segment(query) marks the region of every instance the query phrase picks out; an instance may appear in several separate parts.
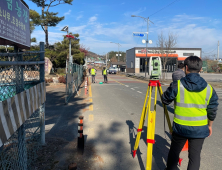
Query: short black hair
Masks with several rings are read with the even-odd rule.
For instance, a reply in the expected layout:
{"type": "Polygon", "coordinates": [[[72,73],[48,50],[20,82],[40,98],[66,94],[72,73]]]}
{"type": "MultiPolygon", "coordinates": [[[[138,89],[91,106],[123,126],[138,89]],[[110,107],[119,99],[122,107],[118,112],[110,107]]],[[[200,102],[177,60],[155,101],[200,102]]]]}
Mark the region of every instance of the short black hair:
{"type": "Polygon", "coordinates": [[[184,62],[184,66],[187,66],[189,71],[189,72],[194,73],[199,73],[202,67],[203,63],[201,59],[199,57],[195,56],[190,56],[186,58],[184,62]]]}
{"type": "Polygon", "coordinates": [[[178,66],[179,69],[183,69],[184,68],[184,64],[183,63],[179,63],[178,66]]]}

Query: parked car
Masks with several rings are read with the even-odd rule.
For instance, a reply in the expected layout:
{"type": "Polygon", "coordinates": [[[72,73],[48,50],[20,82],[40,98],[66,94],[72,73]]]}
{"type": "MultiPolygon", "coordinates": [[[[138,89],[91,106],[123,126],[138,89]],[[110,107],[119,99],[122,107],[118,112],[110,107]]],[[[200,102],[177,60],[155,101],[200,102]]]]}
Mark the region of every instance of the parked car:
{"type": "Polygon", "coordinates": [[[109,70],[109,74],[116,74],[117,73],[117,69],[114,67],[110,67],[109,70]]]}

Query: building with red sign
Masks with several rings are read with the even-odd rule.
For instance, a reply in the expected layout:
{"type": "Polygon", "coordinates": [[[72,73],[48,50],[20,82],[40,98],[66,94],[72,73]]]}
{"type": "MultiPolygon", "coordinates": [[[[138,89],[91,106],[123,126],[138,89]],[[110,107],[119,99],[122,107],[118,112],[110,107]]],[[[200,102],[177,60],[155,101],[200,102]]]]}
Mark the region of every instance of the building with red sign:
{"type": "MultiPolygon", "coordinates": [[[[182,62],[188,57],[192,55],[194,55],[200,57],[201,57],[202,49],[200,48],[173,48],[169,50],[165,49],[166,48],[161,49],[158,47],[148,47],[147,54],[147,58],[149,64],[149,62],[149,58],[152,56],[158,56],[162,58],[167,57],[166,70],[168,72],[172,72],[176,70],[177,68],[178,63],[182,62]]],[[[126,72],[129,73],[141,73],[145,72],[146,50],[146,48],[142,47],[135,47],[126,51],[126,72]]],[[[148,65],[149,65],[148,63],[147,65],[147,70],[149,70],[148,65]]]]}

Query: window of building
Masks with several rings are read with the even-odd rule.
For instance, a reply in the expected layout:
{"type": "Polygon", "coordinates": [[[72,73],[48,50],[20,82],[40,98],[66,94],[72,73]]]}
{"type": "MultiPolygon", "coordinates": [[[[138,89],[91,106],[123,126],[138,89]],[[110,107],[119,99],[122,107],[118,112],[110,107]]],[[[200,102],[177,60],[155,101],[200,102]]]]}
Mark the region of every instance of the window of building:
{"type": "Polygon", "coordinates": [[[131,68],[133,68],[133,61],[131,61],[131,68]]]}
{"type": "Polygon", "coordinates": [[[193,53],[183,53],[183,56],[193,56],[195,54],[193,53]]]}

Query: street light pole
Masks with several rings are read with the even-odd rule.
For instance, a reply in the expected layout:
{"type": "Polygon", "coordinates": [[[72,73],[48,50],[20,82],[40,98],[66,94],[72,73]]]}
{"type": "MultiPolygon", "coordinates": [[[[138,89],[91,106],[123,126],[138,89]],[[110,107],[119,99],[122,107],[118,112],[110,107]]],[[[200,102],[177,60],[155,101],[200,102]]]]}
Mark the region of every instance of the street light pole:
{"type": "Polygon", "coordinates": [[[118,43],[112,42],[109,43],[113,43],[118,45],[118,63],[119,61],[119,46],[122,46],[118,43]]]}
{"type": "Polygon", "coordinates": [[[146,53],[145,66],[145,76],[146,78],[147,70],[147,65],[148,59],[147,61],[148,57],[147,59],[148,44],[148,36],[149,26],[149,22],[153,23],[154,25],[154,23],[149,20],[149,17],[146,18],[144,17],[133,15],[130,16],[133,17],[139,17],[143,19],[147,22],[147,34],[146,47],[146,53]]]}
{"type": "Polygon", "coordinates": [[[106,54],[106,70],[107,68],[107,52],[106,54]]]}
{"type": "Polygon", "coordinates": [[[119,44],[118,46],[118,63],[119,61],[119,44]]]}
{"type": "Polygon", "coordinates": [[[147,59],[148,45],[148,38],[149,24],[149,16],[147,19],[147,34],[146,47],[146,63],[145,68],[146,66],[145,71],[145,76],[146,78],[147,69],[148,57],[147,59]]]}
{"type": "MultiPolygon", "coordinates": [[[[71,38],[69,38],[69,62],[73,61],[71,59],[71,38]]],[[[69,34],[68,30],[68,26],[66,26],[60,31],[67,31],[67,36],[69,34]]],[[[71,65],[69,64],[68,67],[69,68],[70,68],[69,70],[70,73],[71,69],[71,67],[70,67],[69,66],[71,65]]],[[[66,63],[66,74],[67,72],[67,61],[66,63]]]]}

